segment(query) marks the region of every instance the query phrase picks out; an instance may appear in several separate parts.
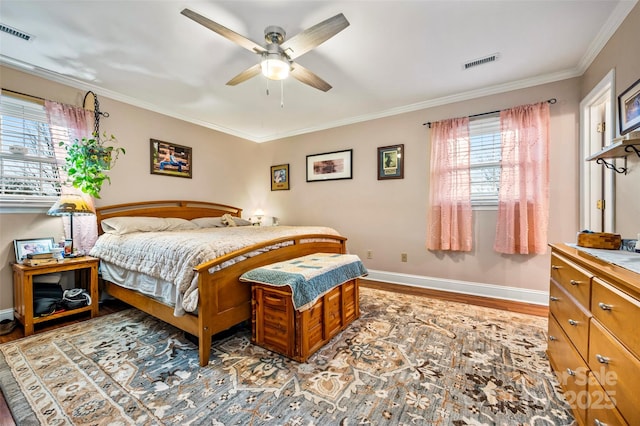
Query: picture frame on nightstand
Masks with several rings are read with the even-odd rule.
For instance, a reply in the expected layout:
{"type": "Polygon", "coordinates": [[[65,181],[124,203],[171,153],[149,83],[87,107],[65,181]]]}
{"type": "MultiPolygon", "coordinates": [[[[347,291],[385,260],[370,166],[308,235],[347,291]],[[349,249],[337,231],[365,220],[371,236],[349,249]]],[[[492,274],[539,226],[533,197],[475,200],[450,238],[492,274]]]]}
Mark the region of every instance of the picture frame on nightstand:
{"type": "Polygon", "coordinates": [[[19,239],[14,240],[15,259],[17,263],[22,263],[28,254],[35,254],[51,252],[54,246],[54,239],[52,236],[47,238],[19,239]]]}

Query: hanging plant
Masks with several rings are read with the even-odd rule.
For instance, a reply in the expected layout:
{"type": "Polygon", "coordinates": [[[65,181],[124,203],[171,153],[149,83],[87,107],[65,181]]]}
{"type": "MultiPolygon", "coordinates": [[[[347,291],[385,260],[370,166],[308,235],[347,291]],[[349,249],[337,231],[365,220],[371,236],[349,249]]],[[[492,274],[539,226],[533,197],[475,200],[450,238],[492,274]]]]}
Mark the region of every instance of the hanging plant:
{"type": "Polygon", "coordinates": [[[105,180],[111,183],[110,178],[105,172],[113,167],[120,154],[126,154],[125,148],[119,147],[112,146],[117,143],[117,139],[112,135],[109,138],[104,132],[101,138],[99,134],[94,133],[91,138],[75,139],[72,143],[68,144],[60,142],[60,146],[65,148],[67,153],[63,169],[68,173],[68,182],[85,193],[96,198],[100,198],[99,194],[102,186],[105,180]]]}

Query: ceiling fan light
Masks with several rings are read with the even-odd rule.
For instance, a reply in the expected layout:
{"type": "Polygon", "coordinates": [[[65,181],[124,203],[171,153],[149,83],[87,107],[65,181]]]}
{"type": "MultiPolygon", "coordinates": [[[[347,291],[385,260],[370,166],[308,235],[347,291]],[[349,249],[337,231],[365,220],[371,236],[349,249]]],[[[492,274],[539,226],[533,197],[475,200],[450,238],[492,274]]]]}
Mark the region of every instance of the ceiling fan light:
{"type": "Polygon", "coordinates": [[[290,64],[285,60],[278,56],[272,55],[268,55],[262,60],[261,65],[262,74],[266,77],[272,80],[282,80],[286,79],[289,75],[290,69],[290,64]]]}

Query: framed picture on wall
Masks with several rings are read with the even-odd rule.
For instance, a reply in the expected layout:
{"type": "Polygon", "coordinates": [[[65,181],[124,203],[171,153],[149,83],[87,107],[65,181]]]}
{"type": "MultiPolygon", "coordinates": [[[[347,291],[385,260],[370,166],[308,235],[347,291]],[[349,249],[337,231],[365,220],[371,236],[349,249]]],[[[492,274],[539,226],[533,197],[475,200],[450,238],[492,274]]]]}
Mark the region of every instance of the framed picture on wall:
{"type": "Polygon", "coordinates": [[[289,190],[289,164],[284,164],[282,165],[271,166],[271,191],[282,190],[289,190]]]}
{"type": "Polygon", "coordinates": [[[185,146],[153,139],[150,139],[150,170],[151,174],[156,174],[188,178],[192,178],[192,148],[185,146]]]}
{"type": "Polygon", "coordinates": [[[623,135],[639,127],[640,127],[640,78],[632,85],[618,96],[618,105],[619,117],[620,135],[623,135]]]}
{"type": "Polygon", "coordinates": [[[403,179],[404,175],[404,147],[403,143],[398,145],[395,145],[378,148],[378,180],[393,179],[403,179]]]}
{"type": "Polygon", "coordinates": [[[321,154],[307,155],[306,160],[306,182],[346,179],[352,179],[352,155],[353,149],[326,153],[321,154]]]}

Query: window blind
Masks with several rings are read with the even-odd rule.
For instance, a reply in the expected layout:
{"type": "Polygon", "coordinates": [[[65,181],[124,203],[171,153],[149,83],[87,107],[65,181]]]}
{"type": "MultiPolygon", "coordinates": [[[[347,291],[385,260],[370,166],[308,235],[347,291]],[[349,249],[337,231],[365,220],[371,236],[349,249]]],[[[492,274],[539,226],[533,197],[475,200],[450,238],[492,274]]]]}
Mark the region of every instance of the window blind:
{"type": "Polygon", "coordinates": [[[497,205],[500,179],[501,141],[499,113],[470,119],[469,124],[470,146],[471,201],[473,205],[497,205]]]}
{"type": "MultiPolygon", "coordinates": [[[[61,181],[58,162],[56,158],[56,150],[61,155],[57,158],[64,158],[64,149],[56,146],[52,138],[52,133],[47,121],[46,113],[42,104],[8,96],[3,93],[0,97],[0,207],[48,207],[55,202],[60,193],[61,181]]],[[[68,141],[68,130],[63,128],[54,128],[53,135],[54,140],[68,141]]]]}

